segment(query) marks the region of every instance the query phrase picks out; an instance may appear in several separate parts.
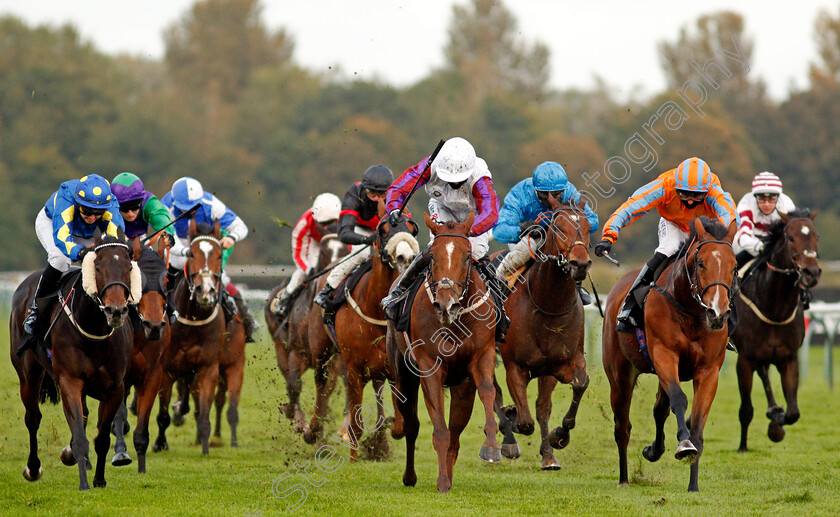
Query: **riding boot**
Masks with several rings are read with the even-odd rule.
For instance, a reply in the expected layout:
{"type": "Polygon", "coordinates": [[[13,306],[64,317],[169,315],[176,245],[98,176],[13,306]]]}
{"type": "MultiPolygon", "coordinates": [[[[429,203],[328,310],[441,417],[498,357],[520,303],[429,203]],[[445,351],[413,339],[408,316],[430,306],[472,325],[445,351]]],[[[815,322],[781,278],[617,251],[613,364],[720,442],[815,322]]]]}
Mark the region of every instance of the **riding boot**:
{"type": "Polygon", "coordinates": [[[281,321],[285,319],[288,314],[291,307],[291,302],[292,298],[291,294],[284,290],[279,295],[275,296],[270,305],[270,309],[277,319],[281,321]]]}
{"type": "Polygon", "coordinates": [[[802,289],[800,292],[800,299],[802,303],[803,310],[808,310],[810,306],[810,301],[812,300],[813,296],[812,292],[808,289],[802,289]]]}
{"type": "Polygon", "coordinates": [[[47,296],[57,289],[62,272],[48,264],[42,273],[36,291],[29,308],[29,311],[23,324],[24,330],[27,334],[34,335],[38,316],[38,311],[37,300],[47,296]]]}
{"type": "Polygon", "coordinates": [[[429,264],[431,260],[431,252],[429,247],[417,255],[412,262],[399,278],[396,284],[385,298],[382,299],[381,305],[384,309],[386,315],[389,319],[394,320],[396,316],[395,310],[397,302],[401,300],[413,283],[416,278],[429,264]]]}
{"type": "Polygon", "coordinates": [[[661,253],[657,252],[642,268],[624,300],[622,307],[617,317],[617,323],[616,330],[620,332],[625,332],[634,333],[636,328],[640,326],[643,321],[644,314],[642,308],[638,302],[634,293],[636,289],[642,286],[649,285],[653,282],[655,271],[668,257],[661,253]]]}
{"type": "Polygon", "coordinates": [[[259,329],[260,327],[259,323],[255,320],[254,316],[250,313],[248,304],[242,297],[241,293],[239,292],[232,296],[238,312],[242,317],[244,327],[246,336],[246,342],[250,343],[255,342],[254,335],[255,331],[259,329]]]}
{"type": "Polygon", "coordinates": [[[586,289],[579,283],[577,283],[577,287],[578,293],[583,306],[589,305],[592,303],[592,299],[590,295],[586,289]]]}
{"type": "Polygon", "coordinates": [[[324,287],[316,296],[313,301],[318,305],[326,309],[327,302],[332,296],[336,289],[327,282],[324,287]]]}
{"type": "Polygon", "coordinates": [[[740,252],[736,256],[736,263],[739,270],[750,261],[755,257],[747,251],[745,250],[740,252]]]}
{"type": "Polygon", "coordinates": [[[497,342],[505,343],[505,335],[510,326],[510,320],[506,315],[504,305],[506,299],[503,293],[502,283],[497,276],[496,272],[493,268],[489,258],[486,254],[475,262],[476,268],[490,290],[495,305],[499,316],[496,325],[496,334],[495,338],[497,342]]]}
{"type": "Polygon", "coordinates": [[[179,315],[174,302],[172,299],[171,291],[170,293],[167,293],[166,300],[166,311],[169,317],[169,321],[170,325],[174,324],[177,319],[179,315]]]}
{"type": "Polygon", "coordinates": [[[225,290],[222,290],[221,303],[223,310],[225,318],[225,323],[226,325],[239,313],[236,303],[232,295],[225,290]]]}

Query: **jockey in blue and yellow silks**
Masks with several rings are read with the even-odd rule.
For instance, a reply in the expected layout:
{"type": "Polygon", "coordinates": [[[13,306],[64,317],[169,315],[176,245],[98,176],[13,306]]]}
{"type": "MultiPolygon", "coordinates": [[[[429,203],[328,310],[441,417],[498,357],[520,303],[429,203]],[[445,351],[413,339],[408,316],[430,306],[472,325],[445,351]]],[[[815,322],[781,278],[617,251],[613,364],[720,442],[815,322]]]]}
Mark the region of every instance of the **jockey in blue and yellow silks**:
{"type": "Polygon", "coordinates": [[[640,188],[612,214],[605,224],[601,241],[595,246],[595,255],[600,256],[609,252],[613,243],[617,241],[620,230],[655,208],[660,215],[658,231],[659,244],[653,257],[642,268],[630,290],[618,315],[617,331],[633,333],[644,317],[633,293],[638,286],[650,284],[654,280],[654,272],[666,259],[675,254],[688,237],[691,222],[696,218],[702,216],[720,220],[726,226],[739,219],[732,196],[722,188],[720,181],[704,160],[693,157],[683,161],[679,166],[662,174],[656,179],[640,188]]]}
{"type": "MultiPolygon", "coordinates": [[[[501,281],[506,282],[506,275],[524,265],[532,257],[531,250],[537,250],[542,246],[544,238],[527,230],[537,225],[545,226],[549,223],[552,210],[548,197],[552,197],[562,204],[576,205],[581,200],[581,195],[573,184],[569,182],[565,171],[559,163],[548,161],[537,166],[534,170],[532,176],[517,183],[506,196],[496,225],[493,229],[493,237],[499,242],[509,244],[510,252],[497,267],[496,274],[501,281]]],[[[587,203],[583,209],[591,227],[590,233],[597,231],[599,227],[598,217],[587,203]]],[[[591,303],[589,295],[578,285],[579,292],[584,305],[591,303]]]]}
{"type": "Polygon", "coordinates": [[[25,332],[32,334],[38,315],[37,299],[46,296],[56,289],[62,272],[67,271],[72,262],[81,260],[87,247],[92,244],[95,230],[116,237],[118,229],[124,229],[124,222],[116,198],[112,195],[108,181],[100,175],[90,174],[79,179],[67,181],[61,184],[58,190],[48,199],[36,218],[35,228],[38,239],[48,254],[48,264],[43,272],[35,295],[24,323],[25,332]]]}

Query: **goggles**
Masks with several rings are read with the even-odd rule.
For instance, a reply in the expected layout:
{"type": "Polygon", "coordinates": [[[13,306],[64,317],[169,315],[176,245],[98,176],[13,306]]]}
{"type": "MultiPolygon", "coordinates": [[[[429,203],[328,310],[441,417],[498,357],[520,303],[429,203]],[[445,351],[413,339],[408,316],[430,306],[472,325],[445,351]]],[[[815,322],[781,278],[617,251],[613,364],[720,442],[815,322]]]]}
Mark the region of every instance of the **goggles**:
{"type": "Polygon", "coordinates": [[[380,191],[372,190],[368,188],[366,188],[366,194],[371,197],[376,198],[383,198],[387,195],[387,191],[380,191]]]}
{"type": "Polygon", "coordinates": [[[766,201],[777,200],[779,196],[779,194],[773,193],[759,193],[754,195],[758,201],[766,201]]]}
{"type": "Polygon", "coordinates": [[[140,210],[142,205],[142,200],[135,200],[133,201],[129,201],[125,203],[121,203],[119,208],[120,212],[124,212],[135,211],[140,210]]]}
{"type": "Polygon", "coordinates": [[[83,205],[79,205],[80,214],[87,217],[92,216],[101,217],[105,213],[106,209],[96,209],[87,207],[83,205]]]}
{"type": "Polygon", "coordinates": [[[681,200],[688,201],[701,201],[706,197],[706,193],[702,192],[678,191],[678,194],[681,200]]]}

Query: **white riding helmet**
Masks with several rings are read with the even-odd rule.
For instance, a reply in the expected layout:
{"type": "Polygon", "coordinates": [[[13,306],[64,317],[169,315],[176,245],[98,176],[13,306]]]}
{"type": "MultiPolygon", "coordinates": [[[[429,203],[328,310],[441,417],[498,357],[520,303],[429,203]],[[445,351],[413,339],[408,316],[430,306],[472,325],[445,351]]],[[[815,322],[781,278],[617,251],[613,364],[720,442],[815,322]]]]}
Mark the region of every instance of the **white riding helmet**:
{"type": "Polygon", "coordinates": [[[331,193],[322,193],[315,198],[312,207],[313,218],[320,223],[337,220],[339,216],[341,208],[341,201],[337,196],[331,193]]]}
{"type": "Polygon", "coordinates": [[[439,153],[432,163],[431,167],[436,176],[445,182],[454,183],[462,182],[470,177],[474,171],[476,159],[476,154],[472,145],[466,140],[460,137],[448,139],[441,148],[439,153]]]}

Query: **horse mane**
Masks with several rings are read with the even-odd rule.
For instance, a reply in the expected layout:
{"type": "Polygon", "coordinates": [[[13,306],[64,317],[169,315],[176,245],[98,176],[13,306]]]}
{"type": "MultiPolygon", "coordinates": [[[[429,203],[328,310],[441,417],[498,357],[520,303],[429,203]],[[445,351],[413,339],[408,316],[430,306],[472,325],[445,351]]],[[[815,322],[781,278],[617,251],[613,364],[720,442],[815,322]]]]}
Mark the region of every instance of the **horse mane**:
{"type": "MultiPolygon", "coordinates": [[[[704,216],[699,217],[705,231],[712,235],[715,239],[722,240],[727,236],[729,230],[724,224],[717,219],[704,216]]],[[[696,230],[693,224],[690,227],[690,232],[688,238],[682,246],[677,256],[684,255],[694,240],[697,236],[696,230]]]]}
{"type": "Polygon", "coordinates": [[[196,235],[212,235],[213,233],[214,227],[208,223],[203,222],[199,223],[196,223],[196,235]]]}
{"type": "MultiPolygon", "coordinates": [[[[774,223],[766,230],[768,233],[764,249],[757,257],[757,263],[763,263],[770,258],[777,243],[784,235],[785,224],[781,220],[774,223]]],[[[791,219],[800,218],[808,218],[811,211],[809,208],[801,208],[792,211],[787,214],[791,219]]]]}

